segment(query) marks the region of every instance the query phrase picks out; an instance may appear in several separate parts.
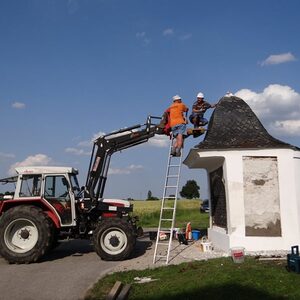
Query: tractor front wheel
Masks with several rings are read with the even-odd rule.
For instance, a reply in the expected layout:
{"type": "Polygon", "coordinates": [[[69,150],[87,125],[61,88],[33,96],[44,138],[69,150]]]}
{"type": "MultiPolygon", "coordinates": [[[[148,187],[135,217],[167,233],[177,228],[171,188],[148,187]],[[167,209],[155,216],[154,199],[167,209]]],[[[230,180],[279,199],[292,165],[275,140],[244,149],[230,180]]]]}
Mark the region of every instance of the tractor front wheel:
{"type": "Polygon", "coordinates": [[[101,221],[98,225],[94,232],[93,238],[94,242],[95,251],[103,260],[116,261],[123,260],[129,257],[133,250],[135,243],[136,238],[132,227],[130,223],[125,220],[118,218],[109,218],[101,221]]]}
{"type": "Polygon", "coordinates": [[[0,221],[0,253],[8,262],[21,264],[26,263],[36,262],[39,258],[45,254],[49,247],[52,239],[52,226],[50,221],[41,209],[34,206],[28,206],[22,205],[10,209],[1,216],[0,221]]]}

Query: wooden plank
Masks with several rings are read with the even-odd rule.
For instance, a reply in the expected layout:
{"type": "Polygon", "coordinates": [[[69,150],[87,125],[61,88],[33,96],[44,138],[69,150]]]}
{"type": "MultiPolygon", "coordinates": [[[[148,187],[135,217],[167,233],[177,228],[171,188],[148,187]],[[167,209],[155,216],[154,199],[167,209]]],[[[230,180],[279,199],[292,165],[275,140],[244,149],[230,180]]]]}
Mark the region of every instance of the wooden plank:
{"type": "Polygon", "coordinates": [[[131,285],[130,284],[126,284],[122,289],[118,296],[116,300],[127,300],[128,298],[131,287],[131,285]]]}
{"type": "Polygon", "coordinates": [[[106,300],[115,300],[117,297],[119,293],[122,288],[123,284],[119,281],[116,281],[116,282],[113,287],[109,293],[106,298],[106,300]]]}

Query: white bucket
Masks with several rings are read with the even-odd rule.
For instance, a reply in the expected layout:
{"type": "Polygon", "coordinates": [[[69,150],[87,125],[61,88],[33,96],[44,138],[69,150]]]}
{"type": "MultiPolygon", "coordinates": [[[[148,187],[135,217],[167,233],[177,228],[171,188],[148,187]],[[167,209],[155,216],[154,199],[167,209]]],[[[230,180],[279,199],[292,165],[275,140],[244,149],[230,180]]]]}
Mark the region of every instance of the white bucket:
{"type": "Polygon", "coordinates": [[[204,252],[208,252],[212,251],[212,242],[211,242],[205,241],[207,242],[201,242],[202,251],[204,252]]]}
{"type": "Polygon", "coordinates": [[[204,236],[203,238],[202,236],[201,243],[201,247],[203,252],[209,252],[213,250],[212,247],[212,242],[208,241],[206,236],[204,236]]]}
{"type": "Polygon", "coordinates": [[[231,251],[231,256],[234,262],[237,263],[243,263],[244,261],[244,252],[245,248],[243,247],[234,247],[230,249],[231,251]]]}

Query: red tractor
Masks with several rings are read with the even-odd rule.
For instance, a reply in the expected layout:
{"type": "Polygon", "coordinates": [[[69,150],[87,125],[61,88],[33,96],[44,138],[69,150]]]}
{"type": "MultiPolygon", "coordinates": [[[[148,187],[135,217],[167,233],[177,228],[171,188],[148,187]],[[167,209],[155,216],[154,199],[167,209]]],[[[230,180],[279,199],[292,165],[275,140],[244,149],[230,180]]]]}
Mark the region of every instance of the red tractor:
{"type": "Polygon", "coordinates": [[[129,201],[113,199],[103,199],[103,195],[111,156],[115,152],[143,143],[156,134],[163,134],[161,128],[152,122],[153,117],[149,116],[145,124],[132,126],[100,137],[94,142],[87,178],[85,186],[80,188],[77,179],[78,172],[75,168],[61,167],[24,167],[16,168],[17,176],[0,179],[3,184],[15,184],[14,194],[3,197],[0,202],[0,255],[11,263],[28,263],[35,262],[57,245],[58,240],[66,238],[92,238],[96,252],[104,260],[122,260],[128,258],[133,252],[137,236],[142,233],[142,229],[137,227],[137,218],[130,216],[133,208],[129,201]]]}

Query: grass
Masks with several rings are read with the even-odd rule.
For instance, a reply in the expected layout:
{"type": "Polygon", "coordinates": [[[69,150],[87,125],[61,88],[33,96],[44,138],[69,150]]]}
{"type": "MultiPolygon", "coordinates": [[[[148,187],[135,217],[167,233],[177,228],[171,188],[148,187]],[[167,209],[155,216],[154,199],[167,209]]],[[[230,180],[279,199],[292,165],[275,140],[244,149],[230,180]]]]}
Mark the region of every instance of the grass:
{"type": "MultiPolygon", "coordinates": [[[[176,220],[175,227],[185,228],[187,222],[191,222],[192,228],[196,228],[201,229],[207,228],[209,223],[209,214],[206,213],[200,214],[200,200],[178,200],[177,203],[176,216],[176,220]]],[[[134,214],[139,216],[140,221],[139,224],[143,227],[147,228],[152,227],[157,227],[159,220],[161,205],[161,201],[133,201],[134,209],[134,214]]],[[[167,201],[167,205],[172,205],[172,201],[167,201]]]]}
{"type": "Polygon", "coordinates": [[[89,293],[84,300],[99,300],[104,299],[109,292],[116,281],[132,285],[129,298],[131,300],[145,300],[149,299],[153,300],[214,299],[275,299],[300,299],[300,295],[299,274],[286,272],[286,261],[260,261],[250,257],[246,257],[244,263],[240,264],[236,264],[232,262],[231,258],[222,258],[181,264],[140,271],[131,271],[114,273],[100,280],[89,293]],[[150,277],[158,280],[149,283],[141,284],[136,283],[134,277],[150,277]]]}

